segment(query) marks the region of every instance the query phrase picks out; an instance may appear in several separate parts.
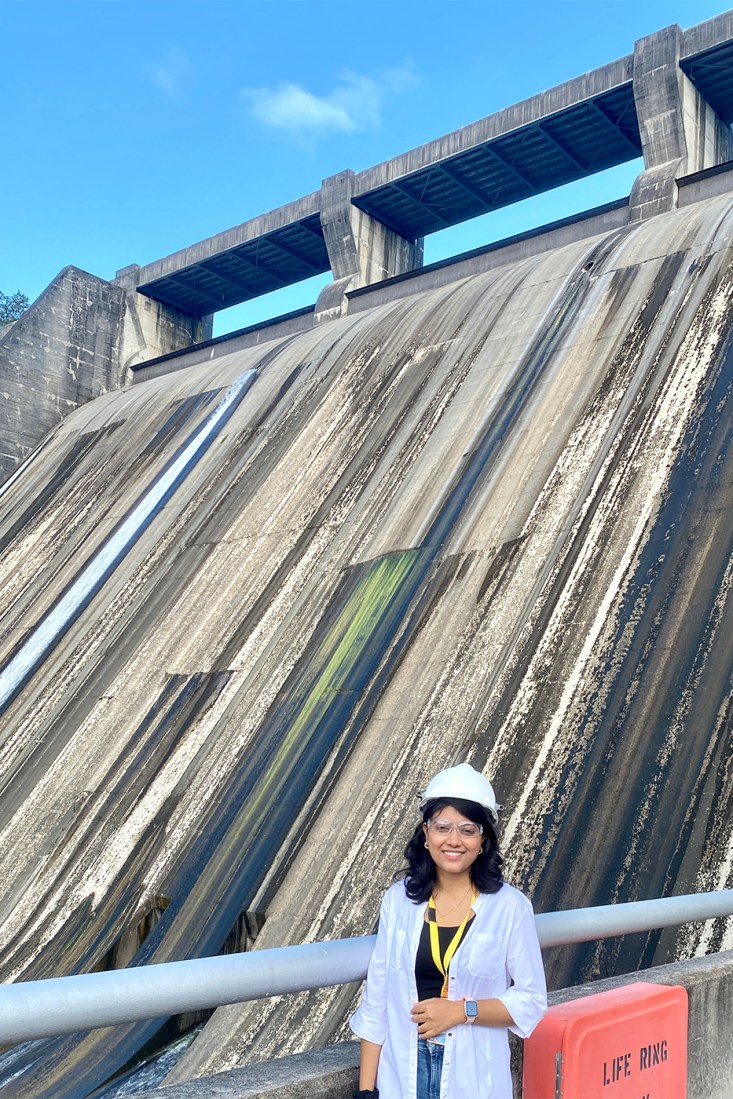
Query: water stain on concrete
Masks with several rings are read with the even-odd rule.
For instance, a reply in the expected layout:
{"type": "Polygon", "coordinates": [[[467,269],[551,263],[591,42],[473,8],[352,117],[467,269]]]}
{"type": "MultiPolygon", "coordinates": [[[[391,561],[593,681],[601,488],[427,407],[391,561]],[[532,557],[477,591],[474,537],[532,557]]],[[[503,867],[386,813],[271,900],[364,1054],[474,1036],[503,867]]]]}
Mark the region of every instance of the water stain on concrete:
{"type": "MultiPolygon", "coordinates": [[[[731,514],[733,485],[730,406],[733,291],[731,198],[721,196],[663,217],[420,293],[258,349],[253,347],[101,398],[70,416],[1,499],[1,661],[6,661],[239,376],[256,369],[257,380],[134,545],[5,709],[0,757],[0,870],[9,886],[0,905],[3,980],[86,970],[123,956],[134,964],[217,952],[235,927],[248,927],[258,947],[368,932],[417,814],[415,792],[437,768],[466,757],[490,774],[506,807],[501,828],[509,879],[531,892],[538,911],[730,885],[731,514]]],[[[356,991],[348,987],[216,1011],[173,1074],[179,1079],[322,1043],[339,1034],[356,991]]],[[[86,1096],[157,1035],[156,1021],[22,1048],[0,1065],[0,1082],[9,1096],[86,1096]]],[[[546,961],[554,986],[730,944],[730,928],[717,926],[552,952],[546,961]]]]}

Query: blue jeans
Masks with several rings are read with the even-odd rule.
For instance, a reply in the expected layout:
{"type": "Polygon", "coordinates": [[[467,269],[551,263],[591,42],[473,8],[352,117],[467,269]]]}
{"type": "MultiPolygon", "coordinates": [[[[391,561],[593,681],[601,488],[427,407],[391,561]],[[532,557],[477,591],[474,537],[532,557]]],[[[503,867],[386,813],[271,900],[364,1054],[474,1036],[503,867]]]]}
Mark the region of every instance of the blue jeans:
{"type": "Polygon", "coordinates": [[[418,1039],[417,1090],[417,1099],[439,1099],[444,1049],[444,1045],[431,1043],[424,1039],[418,1039]]]}

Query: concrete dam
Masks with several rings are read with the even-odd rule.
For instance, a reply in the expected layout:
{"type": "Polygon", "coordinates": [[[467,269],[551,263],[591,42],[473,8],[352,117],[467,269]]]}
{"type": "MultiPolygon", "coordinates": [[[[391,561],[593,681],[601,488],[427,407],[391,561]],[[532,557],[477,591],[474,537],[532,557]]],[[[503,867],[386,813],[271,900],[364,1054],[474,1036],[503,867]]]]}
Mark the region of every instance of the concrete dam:
{"type": "MultiPolygon", "coordinates": [[[[629,200],[518,242],[421,272],[415,239],[404,270],[367,278],[357,258],[307,319],[138,364],[134,384],[107,390],[59,421],[0,490],[1,654],[0,971],[8,982],[368,933],[417,815],[416,793],[437,768],[464,758],[489,774],[505,807],[499,828],[508,879],[531,894],[537,912],[732,886],[731,739],[733,616],[733,171],[721,155],[717,164],[648,166],[629,200]]],[[[358,990],[351,986],[216,1010],[173,1072],[181,1080],[340,1038],[358,990]]],[[[2,1055],[0,1083],[8,1097],[85,1097],[169,1032],[160,1020],[23,1045],[2,1055]]],[[[670,930],[547,952],[547,979],[553,988],[731,946],[731,928],[722,919],[710,927],[670,930]]]]}

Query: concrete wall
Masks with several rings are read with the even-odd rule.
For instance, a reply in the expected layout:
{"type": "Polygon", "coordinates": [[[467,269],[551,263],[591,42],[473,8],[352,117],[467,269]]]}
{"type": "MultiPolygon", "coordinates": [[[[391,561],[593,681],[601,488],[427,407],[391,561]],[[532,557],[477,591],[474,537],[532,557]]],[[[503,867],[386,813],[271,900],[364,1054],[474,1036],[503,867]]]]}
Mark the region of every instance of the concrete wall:
{"type": "Polygon", "coordinates": [[[66,267],[22,317],[0,334],[0,480],[4,480],[54,426],[66,415],[80,405],[119,385],[121,381],[119,362],[125,305],[123,291],[74,267],[66,267]]]}
{"type": "Polygon", "coordinates": [[[627,225],[629,218],[628,201],[622,200],[583,214],[482,247],[452,258],[436,262],[418,270],[386,280],[381,283],[347,292],[349,315],[359,313],[383,304],[446,285],[452,282],[535,256],[577,241],[588,240],[627,225]]]}
{"type": "Polygon", "coordinates": [[[235,351],[273,341],[310,329],[313,325],[313,308],[312,306],[238,331],[197,344],[188,349],[170,352],[166,355],[148,360],[132,367],[132,380],[134,384],[184,369],[190,366],[204,362],[212,362],[235,351]]]}
{"type": "MultiPolygon", "coordinates": [[[[3,710],[0,764],[0,976],[30,979],[100,966],[164,897],[168,903],[134,959],[142,964],[219,950],[244,913],[258,913],[256,948],[370,932],[416,811],[414,791],[443,764],[467,757],[491,775],[507,808],[500,828],[508,879],[531,894],[538,912],[720,887],[728,883],[732,790],[729,772],[730,639],[733,635],[733,444],[730,438],[733,319],[733,201],[724,195],[505,265],[98,398],[70,415],[1,497],[0,657],[8,661],[54,606],[212,413],[226,389],[255,369],[257,379],[118,567],[3,710]]],[[[340,1040],[355,989],[324,991],[217,1010],[190,1049],[171,1084],[340,1040]]],[[[29,1099],[42,1074],[55,1099],[99,1087],[148,1039],[132,1025],[65,1043],[3,1086],[3,1099],[29,1099]]],[[[628,937],[547,955],[552,989],[732,946],[726,925],[712,941],[628,937]]]]}
{"type": "Polygon", "coordinates": [[[207,338],[211,333],[211,318],[200,321],[135,293],[135,267],[114,284],[69,265],[15,323],[0,328],[0,483],[4,481],[42,440],[69,412],[106,392],[120,388],[130,379],[129,369],[134,363],[164,354],[207,338]]]}
{"type": "MultiPolygon", "coordinates": [[[[550,1004],[564,1003],[640,981],[687,988],[689,999],[688,1055],[688,1099],[729,1099],[733,1093],[733,1026],[730,1015],[730,1005],[733,999],[733,952],[729,951],[555,992],[550,997],[550,1004]]],[[[327,1099],[350,1099],[352,1089],[357,1086],[358,1042],[350,1041],[307,1053],[279,1059],[188,1082],[142,1092],[137,1094],[162,1099],[327,1099]]],[[[513,1042],[514,1099],[521,1099],[521,1080],[523,1043],[516,1038],[513,1042]]]]}
{"type": "Polygon", "coordinates": [[[722,194],[733,191],[733,165],[721,165],[679,180],[678,205],[682,207],[722,194]]]}

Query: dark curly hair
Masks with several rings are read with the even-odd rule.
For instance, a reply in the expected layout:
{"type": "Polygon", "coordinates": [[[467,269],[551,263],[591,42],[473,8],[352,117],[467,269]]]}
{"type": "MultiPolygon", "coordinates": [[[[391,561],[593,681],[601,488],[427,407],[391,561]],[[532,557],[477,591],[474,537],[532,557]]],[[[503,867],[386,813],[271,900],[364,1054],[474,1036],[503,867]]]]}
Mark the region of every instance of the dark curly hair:
{"type": "Polygon", "coordinates": [[[436,871],[435,864],[426,847],[423,826],[434,814],[449,805],[466,818],[483,827],[482,850],[470,869],[471,882],[480,893],[494,894],[501,889],[503,882],[502,873],[503,859],[500,853],[496,831],[488,811],[475,802],[457,798],[428,800],[422,812],[422,819],[406,846],[404,853],[408,866],[396,872],[395,879],[403,879],[407,896],[415,903],[424,903],[431,897],[436,881],[436,871]]]}

